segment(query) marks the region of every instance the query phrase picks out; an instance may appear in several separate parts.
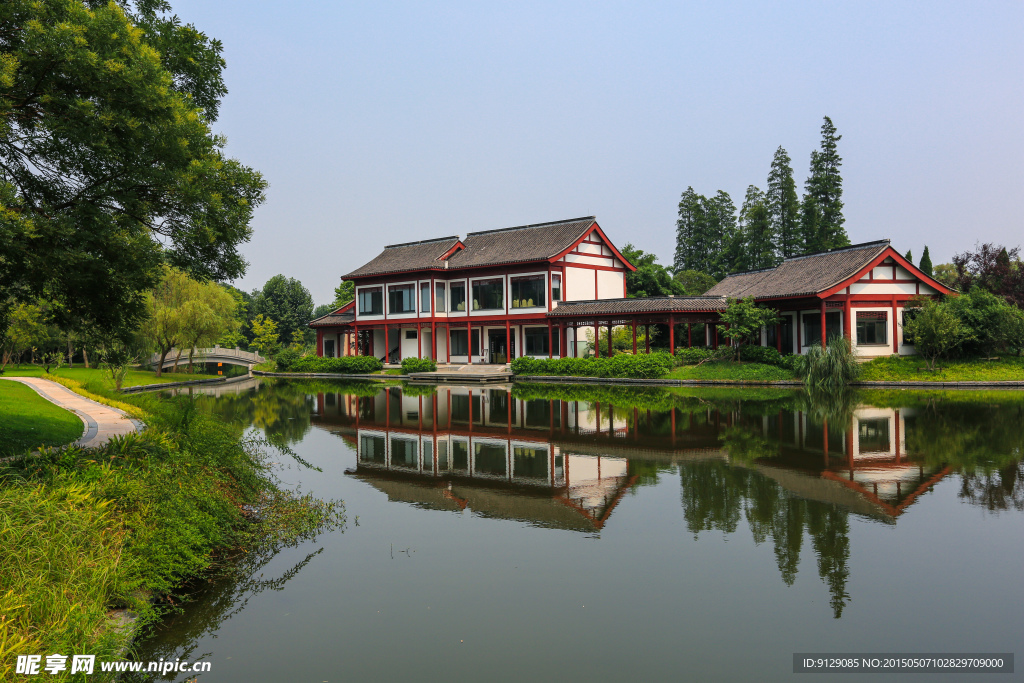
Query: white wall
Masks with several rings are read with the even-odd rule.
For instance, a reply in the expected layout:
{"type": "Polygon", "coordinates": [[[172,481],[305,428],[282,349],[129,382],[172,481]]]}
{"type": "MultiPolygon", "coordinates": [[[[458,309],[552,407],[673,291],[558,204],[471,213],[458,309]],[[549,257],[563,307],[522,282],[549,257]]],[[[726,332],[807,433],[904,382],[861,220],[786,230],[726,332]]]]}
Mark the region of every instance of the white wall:
{"type": "Polygon", "coordinates": [[[568,267],[565,270],[565,288],[566,290],[564,300],[569,301],[592,300],[596,298],[595,291],[595,279],[593,270],[568,267]]]}
{"type": "Polygon", "coordinates": [[[625,277],[623,272],[615,271],[606,271],[602,270],[598,271],[598,285],[597,298],[603,299],[622,298],[625,296],[625,292],[624,285],[625,277]]]}

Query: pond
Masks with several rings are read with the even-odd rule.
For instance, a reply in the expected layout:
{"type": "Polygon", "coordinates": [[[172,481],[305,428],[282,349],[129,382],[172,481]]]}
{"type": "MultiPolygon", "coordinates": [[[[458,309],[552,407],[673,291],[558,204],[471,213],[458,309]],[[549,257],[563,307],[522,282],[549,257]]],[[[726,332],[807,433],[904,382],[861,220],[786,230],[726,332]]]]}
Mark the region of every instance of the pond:
{"type": "MultiPolygon", "coordinates": [[[[1024,393],[874,392],[815,402],[798,393],[776,389],[667,390],[551,385],[434,388],[255,380],[206,399],[221,418],[258,431],[295,452],[278,458],[282,482],[323,498],[344,499],[348,525],[247,567],[239,576],[210,583],[142,645],[140,659],[204,659],[212,664],[206,679],[219,681],[482,680],[790,680],[796,652],[1013,652],[1024,634],[1022,564],[1024,557],[1024,393]]],[[[971,675],[932,674],[929,680],[972,680],[971,675]]]]}

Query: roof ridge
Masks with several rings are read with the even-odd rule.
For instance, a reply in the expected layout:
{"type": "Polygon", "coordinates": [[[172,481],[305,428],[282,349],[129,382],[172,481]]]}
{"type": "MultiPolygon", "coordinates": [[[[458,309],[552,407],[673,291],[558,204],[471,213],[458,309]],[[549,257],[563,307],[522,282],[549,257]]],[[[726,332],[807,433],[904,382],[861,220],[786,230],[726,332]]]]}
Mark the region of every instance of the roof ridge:
{"type": "Polygon", "coordinates": [[[701,295],[659,295],[640,297],[626,297],[606,299],[580,300],[576,300],[559,302],[559,306],[576,304],[593,303],[603,303],[621,301],[663,300],[706,299],[726,299],[727,297],[723,295],[711,295],[703,294],[701,295]]]}
{"type": "Polygon", "coordinates": [[[456,236],[450,236],[402,243],[387,245],[383,248],[388,249],[399,247],[410,246],[416,245],[453,240],[458,241],[460,237],[456,236]]]}
{"type": "Polygon", "coordinates": [[[467,238],[470,236],[494,233],[498,232],[532,228],[568,223],[589,219],[596,222],[596,216],[583,216],[574,218],[541,223],[524,225],[488,230],[471,232],[467,233],[467,238]]]}

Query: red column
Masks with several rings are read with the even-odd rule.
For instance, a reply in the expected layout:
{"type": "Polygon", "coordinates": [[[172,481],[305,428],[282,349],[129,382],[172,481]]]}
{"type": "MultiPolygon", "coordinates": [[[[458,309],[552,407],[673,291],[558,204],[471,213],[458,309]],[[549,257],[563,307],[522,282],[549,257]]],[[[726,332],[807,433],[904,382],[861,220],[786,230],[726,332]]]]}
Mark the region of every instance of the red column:
{"type": "Polygon", "coordinates": [[[431,323],[431,358],[436,361],[438,360],[437,355],[437,347],[436,326],[436,322],[432,320],[431,323]]]}
{"type": "Polygon", "coordinates": [[[849,300],[844,300],[842,315],[843,317],[843,334],[846,339],[851,340],[852,338],[852,322],[850,318],[850,313],[851,309],[849,300]]]}
{"type": "Polygon", "coordinates": [[[316,334],[316,345],[317,355],[322,358],[323,355],[323,333],[321,329],[317,329],[316,334]]]}
{"type": "Polygon", "coordinates": [[[795,320],[797,340],[797,353],[798,355],[802,353],[802,314],[799,310],[795,312],[795,320]]]}
{"type": "Polygon", "coordinates": [[[384,358],[385,358],[384,362],[387,363],[389,359],[389,342],[388,327],[385,323],[384,328],[385,355],[384,358]]]}
{"type": "Polygon", "coordinates": [[[893,352],[897,354],[899,353],[899,344],[897,318],[897,302],[894,295],[892,298],[892,316],[893,320],[892,324],[893,336],[893,352]]]}
{"type": "Polygon", "coordinates": [[[599,329],[599,325],[595,320],[594,328],[594,332],[595,338],[594,343],[595,357],[600,358],[599,329]]]}
{"type": "Polygon", "coordinates": [[[449,365],[451,361],[450,359],[451,355],[450,350],[450,345],[451,341],[450,336],[450,324],[445,324],[446,336],[446,361],[449,365]]]}
{"type": "Polygon", "coordinates": [[[506,358],[509,363],[512,359],[511,338],[510,329],[510,324],[508,319],[506,319],[506,358]]]}
{"type": "Polygon", "coordinates": [[[609,323],[608,328],[608,357],[611,358],[614,354],[612,339],[612,335],[613,327],[611,323],[609,323]]]}
{"type": "Polygon", "coordinates": [[[632,342],[633,354],[636,355],[637,353],[636,327],[636,321],[637,320],[633,319],[632,324],[632,342]]]}
{"type": "Polygon", "coordinates": [[[553,355],[553,330],[552,325],[550,320],[548,320],[549,349],[549,359],[551,359],[553,355]]]}
{"type": "Polygon", "coordinates": [[[780,354],[782,353],[781,338],[781,322],[776,324],[777,349],[780,354]]]}
{"type": "Polygon", "coordinates": [[[675,327],[674,316],[669,315],[669,329],[670,353],[675,356],[675,327]]]}
{"type": "Polygon", "coordinates": [[[713,349],[718,350],[718,326],[713,324],[712,329],[713,334],[712,337],[712,345],[713,349]]]}
{"type": "Polygon", "coordinates": [[[567,341],[567,329],[566,325],[562,324],[559,327],[560,351],[560,357],[564,358],[568,356],[567,341]]]}
{"type": "Polygon", "coordinates": [[[418,359],[422,359],[422,327],[418,322],[417,324],[416,332],[417,336],[417,355],[418,359]]]}
{"type": "MultiPolygon", "coordinates": [[[[467,342],[468,364],[472,364],[472,353],[473,349],[472,342],[472,327],[471,323],[467,321],[467,342]]],[[[470,409],[471,412],[471,406],[470,409]]]]}
{"type": "Polygon", "coordinates": [[[824,300],[822,300],[820,307],[821,335],[821,344],[823,348],[827,345],[826,334],[826,305],[824,300]]]}

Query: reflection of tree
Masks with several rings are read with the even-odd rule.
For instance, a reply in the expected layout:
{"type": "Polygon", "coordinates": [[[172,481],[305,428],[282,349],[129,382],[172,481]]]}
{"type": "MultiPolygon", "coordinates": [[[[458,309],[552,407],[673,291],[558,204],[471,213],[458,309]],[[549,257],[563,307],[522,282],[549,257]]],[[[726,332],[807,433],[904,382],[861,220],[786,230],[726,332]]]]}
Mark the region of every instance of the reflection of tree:
{"type": "Polygon", "coordinates": [[[242,394],[221,396],[211,401],[215,414],[225,421],[247,427],[254,426],[262,430],[272,442],[291,444],[300,442],[310,428],[310,417],[315,408],[315,398],[300,387],[287,382],[276,383],[262,383],[251,391],[242,394]]]}
{"type": "Polygon", "coordinates": [[[730,458],[744,462],[752,462],[757,459],[771,457],[777,455],[779,450],[778,442],[773,443],[759,433],[742,426],[734,426],[723,430],[719,437],[722,442],[723,449],[729,454],[730,458]]]}
{"type": "Polygon", "coordinates": [[[787,494],[779,483],[754,470],[732,467],[722,461],[709,460],[681,464],[682,505],[688,530],[696,535],[701,531],[717,530],[732,534],[736,529],[742,511],[756,543],[773,542],[777,566],[784,582],[790,586],[795,581],[805,528],[809,534],[818,562],[818,573],[829,589],[834,618],[839,618],[850,599],[845,587],[848,576],[849,542],[848,514],[835,506],[815,501],[798,499],[787,494]]]}
{"type": "Polygon", "coordinates": [[[959,497],[992,512],[1014,509],[1020,511],[1024,510],[1024,462],[1018,461],[999,470],[984,472],[962,473],[961,489],[959,493],[959,497]]]}

